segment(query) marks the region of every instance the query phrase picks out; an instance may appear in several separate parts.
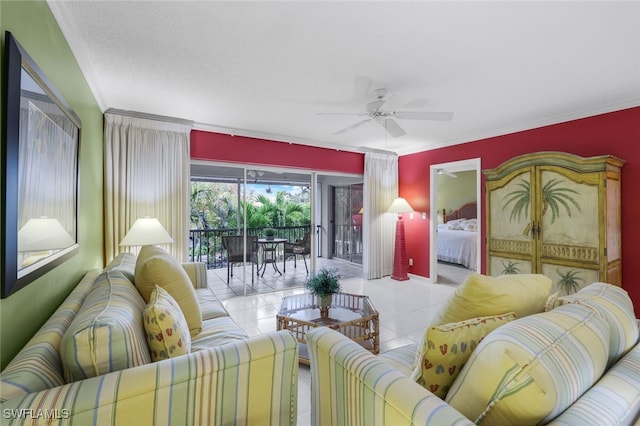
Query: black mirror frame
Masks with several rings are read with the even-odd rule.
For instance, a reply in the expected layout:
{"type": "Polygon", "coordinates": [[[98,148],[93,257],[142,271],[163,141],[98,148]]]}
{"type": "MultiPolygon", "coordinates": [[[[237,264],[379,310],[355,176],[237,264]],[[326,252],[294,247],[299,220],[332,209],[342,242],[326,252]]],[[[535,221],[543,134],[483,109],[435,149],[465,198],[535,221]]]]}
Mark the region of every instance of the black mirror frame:
{"type": "Polygon", "coordinates": [[[1,177],[2,181],[2,219],[1,223],[2,241],[2,254],[0,258],[2,269],[1,299],[9,296],[78,253],[78,180],[80,148],[81,121],[33,60],[17,41],[10,32],[5,32],[5,63],[3,83],[4,93],[2,123],[2,155],[3,165],[1,177]],[[75,186],[75,244],[55,255],[45,259],[24,273],[18,273],[18,177],[21,82],[21,73],[23,68],[33,78],[74,124],[78,131],[76,155],[75,186]]]}

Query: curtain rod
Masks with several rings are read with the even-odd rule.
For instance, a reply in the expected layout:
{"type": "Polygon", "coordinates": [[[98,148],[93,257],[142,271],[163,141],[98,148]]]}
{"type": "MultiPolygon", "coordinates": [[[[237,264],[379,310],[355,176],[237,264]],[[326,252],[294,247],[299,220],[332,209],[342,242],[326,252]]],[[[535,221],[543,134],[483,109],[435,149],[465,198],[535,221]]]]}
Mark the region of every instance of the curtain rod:
{"type": "Polygon", "coordinates": [[[153,120],[158,121],[179,124],[194,127],[194,122],[190,120],[182,119],[171,117],[157,115],[146,113],[109,108],[104,113],[117,114],[137,118],[153,120]]]}

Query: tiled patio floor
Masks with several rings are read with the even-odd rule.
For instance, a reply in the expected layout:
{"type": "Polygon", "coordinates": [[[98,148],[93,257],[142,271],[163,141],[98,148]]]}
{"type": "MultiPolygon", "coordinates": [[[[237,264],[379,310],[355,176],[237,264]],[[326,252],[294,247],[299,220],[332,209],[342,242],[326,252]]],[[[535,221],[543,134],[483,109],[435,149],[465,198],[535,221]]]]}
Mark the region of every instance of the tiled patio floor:
{"type": "MultiPolygon", "coordinates": [[[[227,268],[213,269],[208,270],[208,280],[209,286],[220,300],[226,299],[244,294],[243,283],[243,268],[246,272],[247,295],[270,292],[302,287],[309,276],[301,259],[297,261],[297,267],[294,267],[294,262],[291,258],[286,265],[286,273],[282,262],[278,261],[278,269],[282,272],[282,276],[273,269],[272,265],[266,265],[266,269],[261,276],[256,276],[253,285],[251,281],[252,269],[250,265],[244,267],[240,265],[233,267],[233,276],[227,286],[227,268]]],[[[317,258],[317,268],[324,266],[331,268],[337,268],[342,279],[357,278],[362,278],[363,271],[360,265],[337,259],[317,258]]]]}

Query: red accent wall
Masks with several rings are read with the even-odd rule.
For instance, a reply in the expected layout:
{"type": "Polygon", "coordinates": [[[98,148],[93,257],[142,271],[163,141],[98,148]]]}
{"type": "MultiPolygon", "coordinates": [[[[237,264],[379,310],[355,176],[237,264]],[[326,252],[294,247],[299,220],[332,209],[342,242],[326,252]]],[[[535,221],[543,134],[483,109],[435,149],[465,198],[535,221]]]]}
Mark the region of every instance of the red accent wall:
{"type": "MultiPolygon", "coordinates": [[[[482,169],[490,169],[513,157],[527,153],[542,151],[563,151],[586,157],[600,155],[614,155],[627,161],[622,170],[622,252],[623,286],[629,293],[636,307],[636,314],[640,316],[640,252],[637,248],[640,237],[640,197],[637,192],[640,181],[640,106],[614,112],[458,145],[404,156],[399,158],[399,195],[406,198],[415,210],[429,212],[430,188],[430,165],[480,157],[482,169]]],[[[414,215],[414,219],[405,222],[407,255],[415,261],[409,272],[421,276],[429,277],[429,221],[420,219],[420,215],[414,215]]],[[[483,273],[486,262],[486,251],[484,245],[482,251],[483,273]]],[[[482,223],[482,241],[485,241],[486,226],[482,223]]],[[[483,175],[480,189],[484,195],[485,180],[483,175]]],[[[486,218],[484,200],[482,200],[483,218],[486,218]]]]}
{"type": "Polygon", "coordinates": [[[250,164],[291,167],[321,171],[329,171],[356,174],[364,174],[364,154],[325,148],[239,136],[196,130],[192,130],[191,134],[190,153],[191,159],[250,164]]]}

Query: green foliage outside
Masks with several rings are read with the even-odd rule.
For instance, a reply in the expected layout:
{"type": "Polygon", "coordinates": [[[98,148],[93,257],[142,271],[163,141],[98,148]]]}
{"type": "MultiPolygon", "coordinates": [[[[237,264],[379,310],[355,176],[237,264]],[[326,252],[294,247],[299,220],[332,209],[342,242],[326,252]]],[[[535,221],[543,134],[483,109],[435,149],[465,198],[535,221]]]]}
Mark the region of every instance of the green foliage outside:
{"type": "MultiPolygon", "coordinates": [[[[238,224],[242,227],[244,220],[244,203],[241,199],[238,206],[238,187],[236,183],[214,182],[202,182],[192,181],[191,186],[191,229],[237,228],[238,224]]],[[[278,191],[273,199],[257,192],[257,185],[248,185],[247,202],[247,228],[258,228],[310,225],[310,194],[308,188],[302,186],[300,191],[278,191]]]]}

